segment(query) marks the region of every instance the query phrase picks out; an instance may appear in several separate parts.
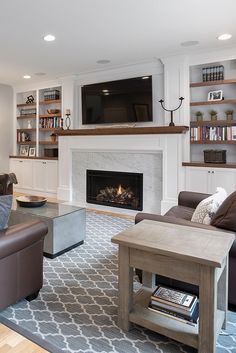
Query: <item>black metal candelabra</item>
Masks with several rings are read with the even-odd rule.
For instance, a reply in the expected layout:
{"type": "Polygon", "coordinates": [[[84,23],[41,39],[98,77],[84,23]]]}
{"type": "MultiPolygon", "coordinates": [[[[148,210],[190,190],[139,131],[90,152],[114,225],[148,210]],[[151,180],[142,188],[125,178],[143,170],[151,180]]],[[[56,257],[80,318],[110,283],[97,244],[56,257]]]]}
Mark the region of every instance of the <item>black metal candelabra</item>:
{"type": "Polygon", "coordinates": [[[164,110],[170,112],[171,114],[171,123],[170,121],[169,126],[175,126],[174,122],[173,121],[173,112],[179,109],[181,106],[184,99],[185,98],[181,97],[179,99],[180,101],[179,106],[175,109],[168,109],[163,106],[164,101],[162,98],[159,102],[164,110]]]}

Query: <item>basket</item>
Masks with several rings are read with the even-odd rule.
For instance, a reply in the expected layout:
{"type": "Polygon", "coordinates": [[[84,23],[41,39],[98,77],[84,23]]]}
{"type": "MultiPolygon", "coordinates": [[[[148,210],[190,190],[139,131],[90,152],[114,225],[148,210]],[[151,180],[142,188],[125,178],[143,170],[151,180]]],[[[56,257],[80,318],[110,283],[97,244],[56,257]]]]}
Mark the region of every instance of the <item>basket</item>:
{"type": "Polygon", "coordinates": [[[47,157],[58,157],[58,148],[45,148],[44,151],[44,156],[47,157]]]}
{"type": "Polygon", "coordinates": [[[204,163],[226,163],[226,150],[204,150],[204,163]]]}

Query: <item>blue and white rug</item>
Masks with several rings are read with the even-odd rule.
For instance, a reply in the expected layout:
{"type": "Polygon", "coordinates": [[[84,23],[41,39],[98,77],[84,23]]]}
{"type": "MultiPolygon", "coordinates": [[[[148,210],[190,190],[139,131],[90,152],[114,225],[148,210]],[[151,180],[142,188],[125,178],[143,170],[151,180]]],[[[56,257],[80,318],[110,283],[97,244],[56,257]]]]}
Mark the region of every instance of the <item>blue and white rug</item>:
{"type": "MultiPolygon", "coordinates": [[[[55,259],[44,258],[44,285],[37,299],[29,303],[23,300],[1,312],[0,319],[11,327],[20,329],[24,334],[52,352],[87,353],[192,353],[197,351],[150,331],[137,326],[127,333],[123,332],[117,325],[117,246],[111,243],[111,237],[134,224],[131,220],[88,212],[87,217],[87,232],[85,244],[55,259]]],[[[236,313],[230,312],[227,332],[220,335],[217,344],[217,353],[236,353],[236,313]]]]}

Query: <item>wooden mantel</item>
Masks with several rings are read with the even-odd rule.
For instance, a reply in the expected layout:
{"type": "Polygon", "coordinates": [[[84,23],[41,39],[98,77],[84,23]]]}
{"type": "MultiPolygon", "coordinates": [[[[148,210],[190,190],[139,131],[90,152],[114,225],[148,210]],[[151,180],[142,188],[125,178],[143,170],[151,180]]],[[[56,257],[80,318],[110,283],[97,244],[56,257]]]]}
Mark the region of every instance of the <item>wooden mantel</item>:
{"type": "Polygon", "coordinates": [[[86,129],[82,129],[64,130],[57,132],[58,137],[59,136],[77,136],[100,135],[128,135],[151,134],[180,134],[185,133],[189,130],[188,126],[160,126],[156,127],[122,127],[106,128],[86,129]]]}

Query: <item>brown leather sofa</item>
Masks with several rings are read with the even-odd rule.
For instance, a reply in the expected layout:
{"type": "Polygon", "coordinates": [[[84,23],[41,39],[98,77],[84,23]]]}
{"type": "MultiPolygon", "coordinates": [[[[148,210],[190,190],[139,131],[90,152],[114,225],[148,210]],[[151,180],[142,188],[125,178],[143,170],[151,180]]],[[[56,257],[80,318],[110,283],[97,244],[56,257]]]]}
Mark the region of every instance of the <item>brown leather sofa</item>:
{"type": "MultiPolygon", "coordinates": [[[[23,223],[17,225],[11,226],[6,229],[0,231],[0,311],[10,305],[15,303],[21,299],[25,298],[29,300],[34,300],[37,296],[39,291],[42,287],[43,281],[43,246],[44,238],[48,230],[46,224],[40,221],[23,223]]],[[[7,174],[0,174],[0,195],[12,194],[13,189],[12,184],[16,182],[15,175],[11,176],[7,174]]]]}
{"type": "MultiPolygon", "coordinates": [[[[220,230],[224,229],[236,233],[236,192],[229,195],[217,212],[212,220],[212,224],[216,225],[207,225],[191,222],[192,215],[199,202],[200,202],[210,195],[207,194],[183,191],[178,195],[178,205],[171,208],[164,216],[146,213],[138,213],[135,218],[135,224],[145,219],[154,220],[156,221],[189,226],[208,229],[220,230]]],[[[229,254],[229,303],[235,305],[236,305],[236,237],[229,254]]],[[[157,280],[163,284],[197,293],[198,288],[172,279],[158,276],[157,280]]],[[[136,273],[141,277],[140,270],[136,273]]]]}

